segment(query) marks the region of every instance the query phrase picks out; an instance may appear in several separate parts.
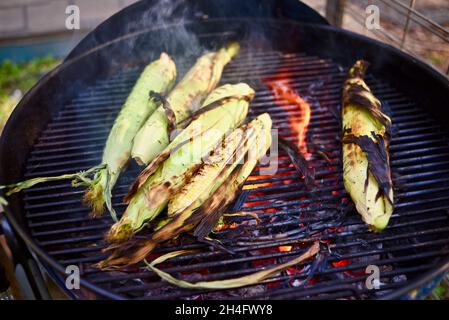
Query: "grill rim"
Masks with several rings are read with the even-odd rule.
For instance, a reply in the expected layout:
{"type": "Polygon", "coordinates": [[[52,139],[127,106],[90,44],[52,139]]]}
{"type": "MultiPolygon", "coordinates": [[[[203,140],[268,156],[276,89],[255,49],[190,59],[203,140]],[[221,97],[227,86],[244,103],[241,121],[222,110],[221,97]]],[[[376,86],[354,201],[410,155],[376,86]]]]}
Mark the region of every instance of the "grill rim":
{"type": "MultiPolygon", "coordinates": [[[[202,18],[195,14],[206,14],[210,18],[216,20],[229,17],[236,18],[254,18],[267,19],[271,17],[280,18],[287,20],[306,21],[315,24],[330,25],[328,21],[321,15],[307,4],[302,1],[288,0],[265,0],[262,8],[258,0],[247,0],[243,6],[241,1],[237,0],[215,0],[218,4],[211,6],[208,0],[186,0],[186,12],[182,12],[182,19],[201,21],[202,18]],[[254,8],[259,8],[259,10],[254,10],[254,8]]],[[[99,45],[112,41],[118,38],[116,37],[110,38],[110,29],[119,34],[119,37],[124,35],[122,29],[116,29],[110,26],[117,25],[124,25],[131,20],[142,20],[142,12],[150,12],[157,9],[157,1],[152,0],[150,1],[140,0],[128,6],[117,12],[97,26],[93,31],[88,34],[71,50],[66,59],[71,59],[89,50],[94,49],[99,45]],[[99,39],[96,37],[97,33],[103,36],[99,39]]],[[[137,25],[131,31],[131,33],[142,29],[142,25],[137,25]]],[[[174,12],[175,16],[178,14],[174,12]]]]}
{"type": "MultiPolygon", "coordinates": [[[[444,75],[422,61],[385,43],[345,30],[330,26],[309,24],[285,19],[255,18],[220,18],[209,21],[217,22],[224,21],[228,22],[233,20],[239,22],[263,22],[272,21],[276,23],[292,24],[298,27],[309,27],[321,29],[325,32],[333,32],[345,37],[351,37],[362,42],[380,47],[389,53],[397,56],[401,59],[405,59],[409,63],[416,64],[418,68],[443,86],[449,88],[449,81],[444,75]]],[[[30,101],[41,88],[47,89],[45,87],[50,79],[69,66],[83,58],[116,43],[138,35],[158,30],[165,29],[158,26],[153,28],[149,28],[128,34],[117,38],[102,44],[74,58],[67,60],[46,75],[22,98],[6,125],[0,141],[0,154],[4,154],[7,149],[8,139],[14,136],[14,129],[16,122],[21,120],[21,115],[26,108],[31,108],[30,101]]],[[[65,274],[65,268],[36,243],[31,234],[27,233],[26,226],[22,226],[10,206],[10,205],[3,207],[8,224],[9,222],[19,236],[37,257],[39,261],[44,260],[42,264],[49,274],[54,274],[55,269],[60,277],[65,274]]],[[[396,299],[426,284],[443,272],[449,270],[449,256],[443,262],[431,270],[409,282],[408,284],[380,297],[379,299],[396,299]]],[[[127,298],[103,288],[81,278],[80,283],[81,285],[94,293],[107,298],[121,300],[127,298]]],[[[10,176],[2,163],[0,170],[0,181],[5,182],[10,176]]],[[[18,199],[19,196],[14,196],[15,207],[23,212],[22,199],[18,199]]],[[[185,24],[197,24],[199,21],[190,21],[185,24]]],[[[29,159],[29,152],[25,157],[29,159]]],[[[26,168],[20,168],[22,172],[26,168]]]]}

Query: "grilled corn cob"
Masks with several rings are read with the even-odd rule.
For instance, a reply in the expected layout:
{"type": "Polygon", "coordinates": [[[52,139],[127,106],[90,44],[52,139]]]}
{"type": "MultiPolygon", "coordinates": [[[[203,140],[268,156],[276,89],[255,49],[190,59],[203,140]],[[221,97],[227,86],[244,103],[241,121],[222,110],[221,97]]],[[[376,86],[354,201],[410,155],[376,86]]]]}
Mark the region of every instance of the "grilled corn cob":
{"type": "Polygon", "coordinates": [[[363,80],[367,66],[366,61],[358,61],[350,70],[343,89],[343,106],[342,110],[343,134],[343,175],[345,188],[350,195],[359,213],[371,229],[378,231],[385,228],[393,211],[393,192],[389,161],[389,138],[388,131],[391,126],[391,119],[383,113],[380,101],[376,98],[363,80]]]}
{"type": "Polygon", "coordinates": [[[239,190],[250,174],[259,160],[265,153],[271,144],[271,119],[268,114],[263,114],[246,125],[242,125],[227,136],[223,143],[217,145],[209,157],[203,161],[199,170],[193,177],[169,202],[168,209],[171,216],[160,229],[153,233],[150,239],[141,241],[131,249],[115,251],[111,257],[100,264],[101,267],[124,266],[139,262],[160,243],[172,239],[181,233],[195,229],[194,235],[201,239],[205,238],[213,228],[227,207],[235,198],[239,190]]]}
{"type": "Polygon", "coordinates": [[[158,102],[149,98],[149,91],[164,93],[171,89],[174,83],[176,76],[176,68],[174,63],[170,57],[166,54],[162,53],[159,59],[148,65],[143,71],[132,89],[112,127],[103,152],[102,164],[107,166],[96,173],[93,183],[89,187],[84,197],[84,201],[92,207],[92,215],[97,216],[103,213],[105,203],[114,218],[115,213],[111,203],[111,191],[117,180],[121,172],[127,163],[130,157],[132,142],[136,134],[150,114],[156,109],[158,102]]]}
{"type": "Polygon", "coordinates": [[[166,148],[159,156],[155,158],[139,176],[131,187],[130,191],[125,199],[129,204],[120,221],[113,225],[107,237],[111,241],[123,241],[129,239],[134,233],[139,231],[148,222],[158,215],[166,206],[170,197],[180,189],[194,173],[201,163],[201,159],[208,154],[224,135],[242,123],[247,115],[249,101],[254,97],[254,90],[244,83],[233,85],[225,85],[213,91],[204,102],[204,108],[213,103],[221,102],[221,105],[200,115],[187,126],[166,148]]]}
{"type": "Polygon", "coordinates": [[[208,53],[199,58],[195,64],[177,85],[169,95],[167,99],[167,107],[160,106],[148,119],[139,131],[134,140],[132,151],[132,156],[139,165],[149,164],[170,142],[170,129],[174,129],[178,123],[186,119],[190,114],[198,109],[205,98],[216,86],[220,80],[224,66],[239,52],[239,46],[237,43],[233,43],[217,52],[208,53]],[[172,113],[167,116],[168,110],[172,113]]]}

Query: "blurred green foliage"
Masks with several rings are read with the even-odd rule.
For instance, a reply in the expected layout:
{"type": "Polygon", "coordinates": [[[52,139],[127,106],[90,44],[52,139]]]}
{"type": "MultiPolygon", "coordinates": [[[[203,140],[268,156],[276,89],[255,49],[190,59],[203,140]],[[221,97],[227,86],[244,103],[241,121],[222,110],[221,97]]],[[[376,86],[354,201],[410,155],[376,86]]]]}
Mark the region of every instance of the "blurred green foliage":
{"type": "Polygon", "coordinates": [[[446,275],[442,282],[434,289],[433,293],[433,297],[434,299],[436,298],[442,300],[449,300],[449,274],[447,275],[446,275]]]}
{"type": "Polygon", "coordinates": [[[445,64],[446,60],[447,57],[443,54],[441,54],[437,52],[430,52],[426,57],[429,62],[434,65],[442,67],[442,69],[445,64]]]}
{"type": "Polygon", "coordinates": [[[9,116],[18,102],[22,94],[29,90],[38,80],[41,77],[56,66],[60,61],[50,56],[46,56],[21,63],[17,63],[7,60],[0,64],[0,132],[1,132],[9,116]]]}

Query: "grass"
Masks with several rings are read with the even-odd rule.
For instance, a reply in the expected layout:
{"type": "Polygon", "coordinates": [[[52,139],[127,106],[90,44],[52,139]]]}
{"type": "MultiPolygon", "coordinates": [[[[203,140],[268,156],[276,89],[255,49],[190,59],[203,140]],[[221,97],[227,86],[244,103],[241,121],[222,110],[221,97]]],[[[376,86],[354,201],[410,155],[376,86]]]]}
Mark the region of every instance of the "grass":
{"type": "Polygon", "coordinates": [[[0,132],[1,132],[7,120],[22,96],[27,91],[46,73],[55,67],[60,61],[50,56],[45,56],[47,57],[36,58],[27,62],[17,63],[7,60],[0,64],[0,132]]]}

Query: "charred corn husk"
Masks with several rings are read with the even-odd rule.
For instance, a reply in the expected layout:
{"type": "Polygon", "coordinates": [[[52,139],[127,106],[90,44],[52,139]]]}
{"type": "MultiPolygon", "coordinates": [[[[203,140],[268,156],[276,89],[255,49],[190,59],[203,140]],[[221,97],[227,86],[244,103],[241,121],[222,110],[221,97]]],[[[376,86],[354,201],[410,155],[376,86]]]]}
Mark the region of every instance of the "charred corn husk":
{"type": "Polygon", "coordinates": [[[179,127],[179,123],[186,119],[190,114],[200,108],[202,103],[206,97],[216,86],[220,80],[224,66],[238,53],[239,49],[238,43],[233,43],[216,52],[208,53],[199,58],[195,64],[170,93],[166,100],[165,104],[160,106],[148,119],[144,125],[137,134],[134,140],[132,151],[132,157],[141,165],[147,164],[155,158],[170,142],[170,131],[179,127]]]}
{"type": "Polygon", "coordinates": [[[259,160],[266,152],[271,144],[271,119],[268,114],[263,114],[249,123],[238,128],[228,135],[224,141],[216,146],[210,156],[204,159],[198,171],[192,178],[169,202],[168,209],[170,218],[165,220],[165,224],[154,233],[150,239],[142,241],[130,249],[116,251],[109,259],[100,264],[101,267],[124,266],[139,262],[160,243],[174,238],[181,233],[195,229],[194,235],[201,239],[205,238],[214,227],[226,208],[235,198],[243,184],[253,170],[259,160]]]}
{"type": "Polygon", "coordinates": [[[136,134],[150,114],[154,112],[158,104],[157,102],[149,98],[149,91],[164,93],[171,89],[174,83],[176,76],[176,68],[174,63],[170,57],[166,54],[162,53],[159,59],[148,65],[143,71],[132,89],[112,127],[103,152],[102,164],[106,165],[105,169],[99,171],[96,175],[94,181],[90,186],[87,191],[84,198],[85,202],[92,207],[92,213],[94,217],[103,214],[105,203],[113,216],[116,216],[111,204],[111,191],[117,180],[121,172],[129,160],[132,146],[132,142],[136,134]]]}
{"type": "Polygon", "coordinates": [[[125,201],[129,203],[127,209],[119,222],[113,225],[107,237],[111,241],[123,241],[128,239],[148,222],[158,215],[166,206],[171,196],[177,192],[197,170],[202,160],[227,133],[242,124],[247,115],[249,101],[254,97],[254,90],[244,83],[233,85],[225,85],[213,91],[204,102],[205,106],[221,101],[220,105],[213,109],[200,115],[189,124],[142,172],[131,187],[125,201]]]}
{"type": "Polygon", "coordinates": [[[290,267],[297,266],[319,253],[320,249],[319,241],[315,241],[306,251],[299,256],[286,262],[269,267],[267,267],[260,271],[234,278],[222,280],[208,281],[201,281],[193,283],[178,279],[155,266],[171,258],[185,254],[195,253],[195,250],[182,250],[168,253],[159,257],[150,263],[145,260],[145,262],[149,268],[163,279],[168,282],[179,287],[187,289],[225,289],[238,288],[246,286],[259,284],[264,280],[276,275],[290,267]]]}
{"type": "Polygon", "coordinates": [[[344,85],[343,92],[342,124],[343,130],[343,175],[345,188],[350,195],[359,213],[372,230],[378,231],[385,228],[393,211],[393,192],[389,160],[389,136],[388,132],[391,126],[391,119],[383,113],[381,103],[373,94],[363,79],[367,66],[366,61],[358,61],[349,71],[348,77],[344,85]]]}

